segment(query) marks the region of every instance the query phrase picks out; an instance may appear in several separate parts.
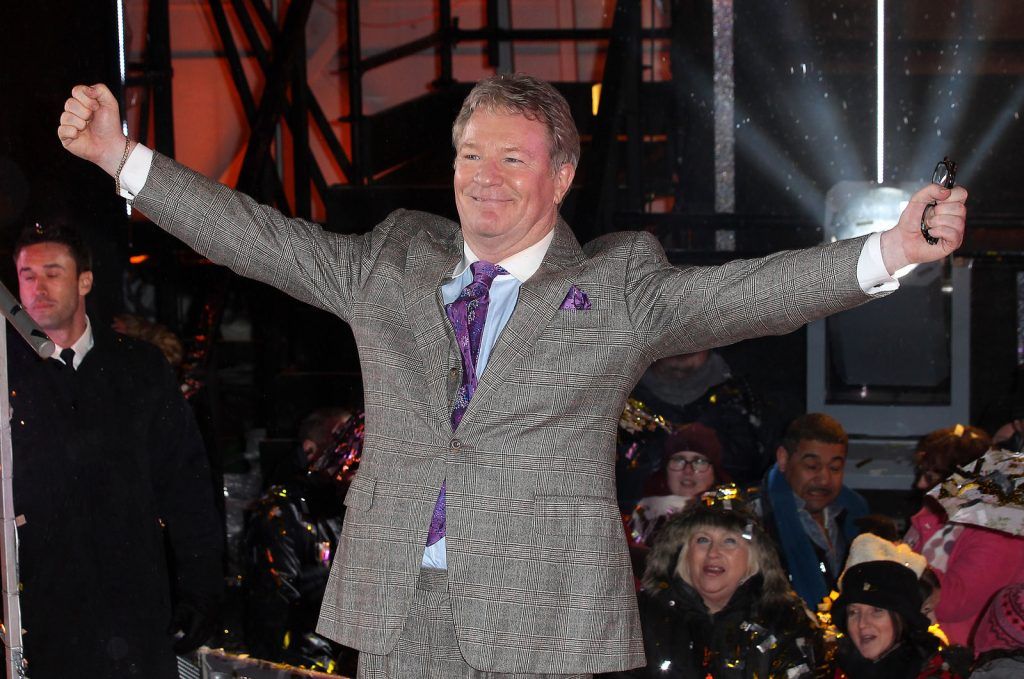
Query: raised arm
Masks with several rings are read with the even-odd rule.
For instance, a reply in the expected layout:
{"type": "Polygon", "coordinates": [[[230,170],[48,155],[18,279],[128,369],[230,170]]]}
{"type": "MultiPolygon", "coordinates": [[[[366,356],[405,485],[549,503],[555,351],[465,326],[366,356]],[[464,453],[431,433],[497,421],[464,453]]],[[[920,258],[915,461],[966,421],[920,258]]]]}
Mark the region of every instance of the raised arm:
{"type": "Polygon", "coordinates": [[[857,305],[877,296],[869,281],[890,276],[908,264],[935,261],[947,256],[962,243],[966,216],[966,190],[958,186],[950,190],[931,183],[914,194],[895,226],[879,235],[874,255],[869,237],[843,240],[803,250],[780,252],[760,259],[732,261],[717,267],[672,267],[654,237],[640,237],[627,265],[627,287],[634,324],[645,332],[652,358],[728,344],[752,337],[790,332],[811,321],[857,305]],[[921,217],[932,202],[937,205],[929,211],[926,224],[938,243],[931,245],[921,236],[921,217]]]}
{"type": "MultiPolygon", "coordinates": [[[[147,171],[140,170],[127,189],[135,198],[135,207],[161,227],[201,254],[239,274],[267,283],[297,298],[348,320],[356,292],[369,275],[381,246],[395,221],[388,219],[370,233],[356,236],[327,232],[317,223],[288,217],[274,209],[207,178],[155,152],[147,171]]],[[[97,165],[114,177],[130,152],[146,154],[122,134],[117,101],[105,85],[75,85],[59,120],[58,135],[66,150],[97,165]]]]}

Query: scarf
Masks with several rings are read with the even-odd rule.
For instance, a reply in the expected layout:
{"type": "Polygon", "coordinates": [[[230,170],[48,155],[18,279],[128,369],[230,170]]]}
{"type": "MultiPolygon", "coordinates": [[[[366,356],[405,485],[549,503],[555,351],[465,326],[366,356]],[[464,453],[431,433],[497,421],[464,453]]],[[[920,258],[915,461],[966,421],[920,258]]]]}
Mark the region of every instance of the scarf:
{"type": "Polygon", "coordinates": [[[697,400],[713,387],[725,381],[731,377],[729,366],[719,354],[712,352],[704,364],[682,379],[676,374],[663,375],[656,368],[648,370],[641,379],[641,384],[658,398],[678,408],[683,408],[697,400]]]}
{"type": "MultiPolygon", "coordinates": [[[[767,479],[767,490],[777,530],[777,538],[785,558],[793,588],[813,611],[829,593],[829,585],[818,566],[818,559],[812,542],[804,530],[799,518],[797,505],[792,489],[776,464],[769,471],[767,479]]],[[[868,509],[865,500],[844,485],[834,503],[845,511],[841,518],[840,531],[848,543],[861,532],[854,521],[867,514],[868,509]]]]}

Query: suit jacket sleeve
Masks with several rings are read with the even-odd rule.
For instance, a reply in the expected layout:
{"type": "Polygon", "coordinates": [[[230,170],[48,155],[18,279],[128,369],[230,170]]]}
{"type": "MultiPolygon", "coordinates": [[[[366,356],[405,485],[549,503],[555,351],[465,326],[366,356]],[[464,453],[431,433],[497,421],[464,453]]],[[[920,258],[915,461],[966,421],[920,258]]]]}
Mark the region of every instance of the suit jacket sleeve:
{"type": "Polygon", "coordinates": [[[394,222],[394,215],[366,235],[346,235],[325,231],[320,225],[306,220],[289,218],[241,193],[213,181],[158,153],[154,153],[153,163],[145,185],[133,204],[153,221],[201,254],[241,275],[270,284],[296,298],[348,320],[353,296],[366,278],[394,222]]]}
{"type": "Polygon", "coordinates": [[[797,251],[783,251],[758,259],[733,261],[717,267],[675,267],[670,264],[655,236],[639,233],[629,259],[626,284],[627,304],[632,321],[651,359],[731,344],[747,338],[788,333],[813,320],[860,304],[872,298],[861,290],[856,273],[857,262],[866,237],[847,240],[797,251]]]}

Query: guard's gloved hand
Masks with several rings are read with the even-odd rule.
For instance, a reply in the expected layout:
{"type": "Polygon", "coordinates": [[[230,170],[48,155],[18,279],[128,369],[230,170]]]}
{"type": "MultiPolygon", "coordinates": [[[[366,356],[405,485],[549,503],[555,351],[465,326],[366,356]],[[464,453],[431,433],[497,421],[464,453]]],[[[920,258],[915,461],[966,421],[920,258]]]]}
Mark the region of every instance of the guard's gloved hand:
{"type": "Polygon", "coordinates": [[[176,654],[183,655],[196,649],[209,639],[216,632],[219,622],[219,612],[216,606],[182,599],[175,607],[167,633],[174,635],[176,640],[172,648],[176,654]]]}

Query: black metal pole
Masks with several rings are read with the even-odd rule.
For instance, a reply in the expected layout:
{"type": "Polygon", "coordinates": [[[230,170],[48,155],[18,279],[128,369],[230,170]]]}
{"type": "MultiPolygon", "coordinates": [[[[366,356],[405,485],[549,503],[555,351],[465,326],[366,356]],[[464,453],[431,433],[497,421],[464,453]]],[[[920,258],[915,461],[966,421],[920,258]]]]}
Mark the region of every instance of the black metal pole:
{"type": "Polygon", "coordinates": [[[349,0],[347,19],[348,46],[349,114],[348,118],[350,127],[352,171],[349,179],[353,185],[365,184],[365,174],[364,170],[366,159],[363,147],[363,108],[359,0],[349,0]]]}
{"type": "Polygon", "coordinates": [[[175,134],[174,130],[172,81],[173,69],[171,59],[169,5],[168,0],[150,0],[147,21],[148,32],[147,49],[149,66],[155,71],[152,83],[154,148],[161,153],[170,157],[175,156],[175,134]]]}

